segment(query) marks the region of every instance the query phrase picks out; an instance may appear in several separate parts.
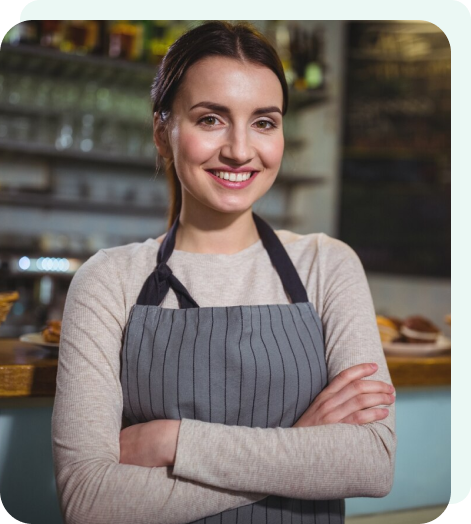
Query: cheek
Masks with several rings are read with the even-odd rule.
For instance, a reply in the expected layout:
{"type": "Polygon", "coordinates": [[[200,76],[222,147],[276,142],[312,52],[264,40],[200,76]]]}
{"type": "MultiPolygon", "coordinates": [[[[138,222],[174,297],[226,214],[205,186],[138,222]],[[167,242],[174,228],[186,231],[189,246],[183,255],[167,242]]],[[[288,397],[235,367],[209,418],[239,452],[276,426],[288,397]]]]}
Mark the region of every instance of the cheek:
{"type": "Polygon", "coordinates": [[[270,141],[270,142],[265,144],[263,148],[263,156],[265,164],[271,167],[275,167],[280,165],[282,160],[284,149],[284,140],[282,136],[279,139],[270,141]]]}
{"type": "Polygon", "coordinates": [[[199,164],[205,162],[212,153],[214,153],[215,145],[213,140],[201,133],[189,132],[181,132],[178,137],[176,148],[174,148],[175,153],[175,157],[183,160],[183,162],[193,164],[199,164]]]}

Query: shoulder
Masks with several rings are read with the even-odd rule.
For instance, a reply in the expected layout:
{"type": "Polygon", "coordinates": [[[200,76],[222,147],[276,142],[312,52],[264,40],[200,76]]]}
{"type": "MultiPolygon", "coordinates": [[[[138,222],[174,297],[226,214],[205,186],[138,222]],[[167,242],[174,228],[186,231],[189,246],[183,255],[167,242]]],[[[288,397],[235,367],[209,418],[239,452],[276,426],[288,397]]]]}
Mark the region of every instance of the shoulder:
{"type": "Polygon", "coordinates": [[[353,264],[359,264],[359,258],[353,249],[347,243],[323,233],[300,234],[287,230],[276,230],[277,235],[292,259],[296,267],[298,262],[303,265],[317,263],[323,265],[327,263],[331,267],[339,263],[351,262],[353,264]]]}
{"type": "Polygon", "coordinates": [[[158,244],[154,239],[148,239],[143,242],[136,242],[120,246],[110,248],[102,249],[92,256],[79,268],[74,277],[75,283],[83,283],[91,281],[100,281],[113,282],[124,281],[135,277],[139,278],[143,275],[147,276],[155,266],[158,244]]]}

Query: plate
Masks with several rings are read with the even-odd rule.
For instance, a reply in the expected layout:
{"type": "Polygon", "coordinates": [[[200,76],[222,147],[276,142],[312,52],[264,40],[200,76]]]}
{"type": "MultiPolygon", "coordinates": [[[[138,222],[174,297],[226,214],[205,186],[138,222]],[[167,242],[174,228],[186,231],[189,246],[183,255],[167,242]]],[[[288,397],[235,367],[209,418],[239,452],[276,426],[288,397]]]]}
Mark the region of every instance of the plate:
{"type": "Polygon", "coordinates": [[[31,333],[20,336],[19,340],[23,342],[41,346],[52,349],[59,349],[59,343],[46,342],[43,338],[42,333],[38,333],[31,333]]]}
{"type": "Polygon", "coordinates": [[[440,336],[435,343],[428,343],[424,344],[410,343],[388,342],[383,342],[383,347],[385,354],[393,356],[431,356],[451,350],[451,340],[444,336],[440,336]]]}

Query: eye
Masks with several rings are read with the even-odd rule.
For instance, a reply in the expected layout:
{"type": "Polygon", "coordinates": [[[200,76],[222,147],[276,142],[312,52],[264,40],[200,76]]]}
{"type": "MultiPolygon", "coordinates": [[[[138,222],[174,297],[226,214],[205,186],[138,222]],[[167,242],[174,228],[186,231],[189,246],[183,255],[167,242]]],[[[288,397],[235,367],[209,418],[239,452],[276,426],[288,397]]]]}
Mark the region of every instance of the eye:
{"type": "Polygon", "coordinates": [[[270,120],[258,120],[260,121],[256,121],[255,124],[256,128],[262,130],[267,130],[272,129],[277,127],[275,123],[270,120]]]}
{"type": "Polygon", "coordinates": [[[198,123],[208,127],[212,127],[216,125],[216,124],[221,122],[220,121],[216,116],[213,116],[209,115],[211,116],[206,116],[202,118],[198,121],[198,123]]]}

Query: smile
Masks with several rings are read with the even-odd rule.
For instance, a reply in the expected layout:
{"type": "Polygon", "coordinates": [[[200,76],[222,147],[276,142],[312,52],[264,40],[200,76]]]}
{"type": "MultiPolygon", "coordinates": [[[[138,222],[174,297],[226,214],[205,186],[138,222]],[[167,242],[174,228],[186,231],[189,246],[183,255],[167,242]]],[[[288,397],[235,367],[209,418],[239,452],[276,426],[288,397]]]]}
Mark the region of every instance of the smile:
{"type": "Polygon", "coordinates": [[[248,186],[256,177],[259,172],[258,171],[236,172],[238,173],[233,172],[218,170],[206,170],[207,173],[219,184],[227,188],[234,189],[242,189],[248,186]]]}
{"type": "Polygon", "coordinates": [[[239,173],[220,171],[209,171],[213,174],[221,179],[228,180],[234,182],[240,182],[245,181],[251,177],[253,173],[254,172],[239,172],[239,173]]]}

